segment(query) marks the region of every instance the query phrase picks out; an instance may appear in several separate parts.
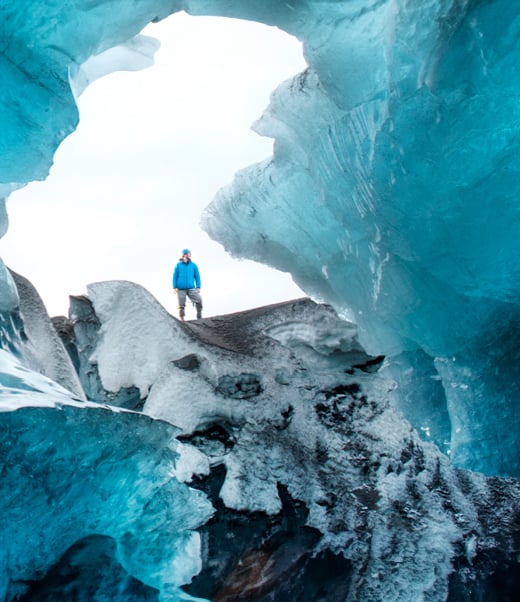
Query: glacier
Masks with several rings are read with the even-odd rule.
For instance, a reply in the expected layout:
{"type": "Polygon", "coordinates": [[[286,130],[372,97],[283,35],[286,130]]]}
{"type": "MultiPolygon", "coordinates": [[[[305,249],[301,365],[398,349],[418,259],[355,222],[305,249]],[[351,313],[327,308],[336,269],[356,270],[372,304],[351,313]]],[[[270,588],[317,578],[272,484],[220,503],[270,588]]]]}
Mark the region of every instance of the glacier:
{"type": "MultiPolygon", "coordinates": [[[[3,530],[11,544],[2,564],[5,600],[173,600],[456,600],[508,596],[518,588],[518,539],[519,481],[456,468],[434,443],[423,441],[388,396],[393,384],[382,369],[384,357],[368,355],[360,343],[357,327],[341,318],[330,305],[318,304],[308,298],[197,321],[178,322],[146,289],[128,281],[91,283],[85,296],[71,297],[70,318],[53,318],[60,340],[39,325],[52,323],[42,307],[22,300],[18,320],[32,324],[32,342],[50,351],[62,343],[68,350],[88,400],[78,400],[60,384],[24,366],[5,350],[1,356],[3,495],[3,530]]],[[[28,282],[15,275],[20,299],[38,297],[28,282]]],[[[64,366],[60,379],[71,381],[64,366]]]]}
{"type": "MultiPolygon", "coordinates": [[[[503,2],[337,2],[308,4],[306,17],[290,30],[303,39],[309,69],[274,92],[270,107],[254,126],[258,132],[275,138],[274,158],[241,172],[229,188],[219,193],[203,219],[205,229],[235,255],[256,260],[290,272],[298,285],[316,298],[327,301],[358,325],[362,342],[370,353],[387,355],[389,368],[401,386],[401,399],[409,398],[437,377],[442,384],[431,401],[450,417],[436,441],[447,447],[455,464],[495,474],[519,474],[517,338],[518,270],[517,105],[518,10],[503,2]]],[[[396,401],[419,430],[431,428],[423,413],[416,413],[411,403],[396,401]]]]}
{"type": "Polygon", "coordinates": [[[520,10],[506,0],[285,0],[39,0],[13,0],[0,3],[0,121],[0,235],[8,231],[6,200],[14,190],[47,177],[57,147],[78,126],[77,96],[96,78],[118,70],[151,66],[157,42],[140,33],[146,25],[179,11],[252,20],[282,29],[302,41],[308,69],[278,87],[253,129],[274,139],[273,156],[238,173],[231,185],[218,192],[202,217],[202,227],[230,253],[286,271],[312,299],[181,325],[142,288],[127,282],[93,283],[85,298],[71,298],[70,317],[51,322],[30,283],[0,262],[0,403],[3,512],[0,592],[5,601],[82,595],[84,600],[207,599],[448,600],[503,599],[518,590],[519,363],[518,350],[518,73],[520,10]],[[93,564],[96,556],[104,557],[110,570],[93,564]],[[99,576],[99,591],[91,596],[94,574],[99,576]]]}
{"type": "MultiPolygon", "coordinates": [[[[230,188],[220,192],[203,217],[203,228],[233,255],[256,260],[292,274],[296,283],[315,298],[330,303],[358,326],[364,347],[372,354],[384,354],[401,390],[395,401],[420,432],[437,431],[436,442],[448,451],[457,465],[494,474],[519,475],[516,437],[518,380],[515,346],[518,269],[515,262],[518,218],[516,199],[516,41],[517,11],[506,2],[433,1],[416,6],[406,1],[268,2],[171,1],[115,2],[6,2],[0,7],[3,26],[2,72],[3,76],[0,190],[2,198],[29,181],[46,178],[57,146],[77,125],[78,115],[74,96],[95,78],[116,69],[147,66],[157,45],[139,33],[147,23],[182,9],[193,15],[220,15],[255,20],[281,28],[302,41],[309,68],[274,91],[270,107],[253,127],[276,141],[273,157],[238,174],[230,188]],[[408,399],[438,377],[433,405],[449,418],[430,425],[427,410],[415,413],[408,399]],[[24,103],[16,100],[16,90],[23,90],[24,103]],[[121,15],[116,25],[111,19],[112,10],[121,15]]],[[[8,283],[2,296],[4,306],[14,303],[8,283]]],[[[4,208],[2,230],[8,226],[4,208]]]]}

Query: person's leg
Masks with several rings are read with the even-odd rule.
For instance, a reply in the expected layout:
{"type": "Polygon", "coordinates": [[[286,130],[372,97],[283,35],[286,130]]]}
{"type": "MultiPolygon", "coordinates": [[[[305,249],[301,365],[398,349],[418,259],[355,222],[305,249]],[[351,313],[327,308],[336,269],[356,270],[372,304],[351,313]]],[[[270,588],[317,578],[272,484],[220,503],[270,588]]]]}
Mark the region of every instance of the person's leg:
{"type": "Polygon", "coordinates": [[[202,298],[198,289],[188,289],[188,295],[190,299],[196,306],[197,318],[198,319],[202,318],[202,298]]]}
{"type": "Polygon", "coordinates": [[[185,311],[186,295],[187,291],[186,290],[178,289],[177,292],[178,302],[179,316],[181,320],[184,320],[185,315],[185,311]]]}

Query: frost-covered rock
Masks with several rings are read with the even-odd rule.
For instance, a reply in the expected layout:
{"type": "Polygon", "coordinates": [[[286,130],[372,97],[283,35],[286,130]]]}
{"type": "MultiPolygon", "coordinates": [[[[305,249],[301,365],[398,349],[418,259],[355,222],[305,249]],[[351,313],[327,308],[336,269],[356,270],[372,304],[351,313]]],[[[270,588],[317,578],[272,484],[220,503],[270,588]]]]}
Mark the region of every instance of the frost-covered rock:
{"type": "Polygon", "coordinates": [[[183,323],[170,316],[143,288],[128,282],[106,282],[89,286],[89,295],[100,324],[91,357],[97,367],[104,390],[116,396],[120,388],[138,384],[144,402],[143,413],[178,426],[177,437],[184,445],[176,476],[206,492],[217,509],[216,517],[201,530],[204,536],[203,571],[188,588],[191,593],[211,599],[297,599],[304,588],[312,601],[320,599],[315,576],[325,564],[336,567],[323,581],[328,600],[401,601],[463,599],[475,586],[482,595],[494,592],[498,574],[506,578],[505,593],[516,580],[515,537],[520,485],[512,480],[486,478],[480,474],[455,469],[434,443],[424,442],[389,400],[393,385],[382,368],[385,358],[368,356],[359,344],[356,328],[338,317],[332,308],[306,299],[239,313],[183,323]]]}

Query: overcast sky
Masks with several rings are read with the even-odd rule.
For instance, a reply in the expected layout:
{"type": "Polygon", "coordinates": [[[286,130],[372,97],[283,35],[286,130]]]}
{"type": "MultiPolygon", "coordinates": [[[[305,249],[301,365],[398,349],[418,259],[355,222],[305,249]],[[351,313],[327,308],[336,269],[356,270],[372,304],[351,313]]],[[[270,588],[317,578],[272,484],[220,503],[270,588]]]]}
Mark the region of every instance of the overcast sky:
{"type": "MultiPolygon", "coordinates": [[[[272,155],[272,141],[249,130],[253,122],[261,116],[276,85],[305,68],[300,42],[273,27],[231,19],[190,17],[181,12],[160,23],[149,25],[143,33],[160,39],[161,47],[155,55],[155,66],[142,71],[113,73],[91,84],[79,99],[80,121],[79,128],[60,145],[48,180],[31,184],[11,196],[8,202],[10,229],[0,243],[0,254],[7,265],[27,278],[36,286],[51,316],[68,314],[69,295],[85,294],[87,283],[116,279],[131,280],[147,288],[171,313],[177,313],[171,282],[172,271],[183,247],[189,247],[202,275],[202,291],[206,316],[231,312],[303,296],[288,274],[284,274],[249,261],[235,261],[199,228],[200,214],[220,188],[232,181],[235,171],[272,155]]],[[[187,317],[195,317],[191,307],[187,317]]]]}

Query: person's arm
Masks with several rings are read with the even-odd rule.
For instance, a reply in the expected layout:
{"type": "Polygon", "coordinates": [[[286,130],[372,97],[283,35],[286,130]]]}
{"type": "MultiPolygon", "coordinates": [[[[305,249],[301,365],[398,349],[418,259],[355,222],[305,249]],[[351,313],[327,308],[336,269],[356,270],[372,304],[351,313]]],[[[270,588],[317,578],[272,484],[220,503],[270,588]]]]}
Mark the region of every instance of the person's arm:
{"type": "Polygon", "coordinates": [[[201,283],[200,274],[197,266],[195,264],[194,269],[194,276],[195,280],[196,288],[200,288],[201,287],[201,283]]]}
{"type": "Polygon", "coordinates": [[[177,265],[174,270],[173,276],[173,280],[172,282],[174,291],[178,290],[177,289],[178,277],[178,265],[177,265]]]}

